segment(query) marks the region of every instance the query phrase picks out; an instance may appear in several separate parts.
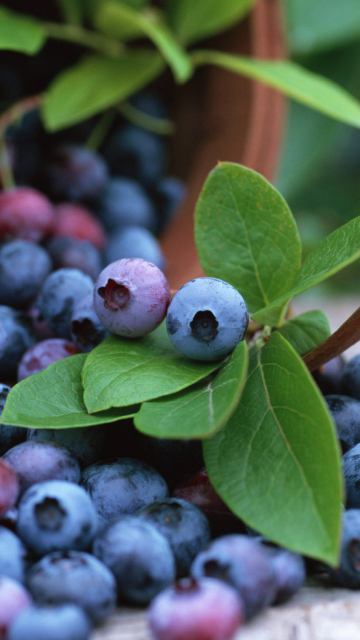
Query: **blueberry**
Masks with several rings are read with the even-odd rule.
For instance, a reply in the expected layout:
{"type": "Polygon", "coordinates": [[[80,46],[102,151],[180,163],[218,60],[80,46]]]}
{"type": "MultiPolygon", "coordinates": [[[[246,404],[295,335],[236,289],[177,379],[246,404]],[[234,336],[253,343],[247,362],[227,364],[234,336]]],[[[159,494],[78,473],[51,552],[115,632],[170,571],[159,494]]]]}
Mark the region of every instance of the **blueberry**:
{"type": "Polygon", "coordinates": [[[137,445],[140,457],[155,467],[166,480],[168,484],[173,486],[180,478],[201,468],[204,464],[202,452],[202,444],[200,440],[155,438],[137,431],[137,445]]]}
{"type": "Polygon", "coordinates": [[[88,467],[83,473],[81,479],[81,485],[89,492],[98,513],[106,520],[125,514],[133,514],[142,507],[156,500],[161,500],[168,497],[168,488],[164,479],[153,467],[142,461],[130,458],[119,458],[104,462],[100,461],[88,467]]]}
{"type": "Polygon", "coordinates": [[[109,332],[100,321],[94,309],[93,302],[93,294],[91,293],[83,298],[74,308],[71,318],[70,327],[72,338],[82,352],[88,352],[103,341],[109,334],[109,332]]]}
{"type": "Polygon", "coordinates": [[[77,428],[36,429],[31,429],[27,430],[27,440],[39,440],[53,442],[65,446],[78,460],[82,469],[92,464],[97,460],[105,444],[106,432],[104,425],[98,426],[96,425],[87,427],[77,428]]]}
{"type": "Polygon", "coordinates": [[[100,196],[97,211],[99,218],[109,232],[111,232],[120,227],[131,225],[141,226],[153,231],[156,229],[157,223],[156,213],[152,203],[145,190],[137,181],[129,178],[119,177],[108,181],[100,196]]]}
{"type": "Polygon", "coordinates": [[[78,551],[68,551],[66,552],[54,552],[45,556],[33,566],[29,572],[27,580],[28,589],[37,603],[42,605],[51,604],[73,603],[81,607],[95,623],[100,623],[114,610],[116,603],[116,581],[110,570],[99,560],[89,553],[78,551]]]}
{"type": "Polygon", "coordinates": [[[38,555],[44,555],[53,551],[84,550],[88,549],[97,531],[97,516],[90,498],[83,488],[71,482],[52,480],[45,482],[38,483],[27,490],[23,495],[19,505],[17,528],[18,533],[22,540],[38,555]]]}
{"type": "Polygon", "coordinates": [[[269,555],[255,539],[241,534],[225,535],[216,539],[203,551],[198,554],[191,568],[191,575],[196,579],[207,577],[218,578],[231,585],[238,591],[244,603],[246,619],[251,618],[264,607],[273,604],[277,591],[276,575],[269,555]]]}
{"type": "MultiPolygon", "coordinates": [[[[27,430],[23,428],[4,424],[0,424],[0,456],[3,456],[6,451],[13,447],[21,442],[25,441],[27,436],[27,430]]],[[[7,395],[10,391],[10,387],[4,384],[0,384],[0,417],[4,408],[7,395]]]]}
{"type": "Polygon", "coordinates": [[[119,598],[133,604],[146,604],[158,593],[170,584],[175,579],[175,560],[168,541],[152,524],[143,521],[133,516],[124,516],[109,523],[98,537],[94,540],[93,552],[114,574],[117,582],[119,598]]]}
{"type": "Polygon", "coordinates": [[[166,151],[164,142],[158,135],[134,125],[128,125],[127,127],[115,133],[106,146],[104,154],[109,163],[110,169],[113,174],[134,178],[146,184],[150,185],[157,181],[164,172],[167,160],[166,155],[166,151]]]}
{"type": "Polygon", "coordinates": [[[41,193],[29,187],[17,187],[0,193],[0,237],[3,239],[13,239],[18,238],[35,242],[39,241],[52,232],[54,221],[54,210],[49,200],[41,193]]]}
{"type": "Polygon", "coordinates": [[[277,585],[277,591],[274,604],[279,604],[287,601],[298,591],[305,581],[306,575],[306,571],[305,562],[302,556],[279,546],[261,536],[256,539],[268,554],[271,560],[275,573],[277,585]]]}
{"type": "Polygon", "coordinates": [[[198,580],[190,579],[182,579],[158,595],[151,604],[148,613],[148,621],[154,640],[231,640],[242,623],[244,618],[243,607],[241,600],[236,592],[232,587],[212,578],[203,578],[198,580]]]}
{"type": "Polygon", "coordinates": [[[0,525],[0,574],[8,577],[19,582],[24,582],[25,575],[25,571],[27,567],[27,550],[19,537],[6,527],[0,525]]]}
{"type": "Polygon", "coordinates": [[[80,478],[80,468],[77,459],[70,453],[66,447],[51,442],[39,441],[28,441],[19,444],[7,451],[2,459],[16,472],[19,483],[21,494],[33,484],[55,479],[77,483],[80,478]]]}
{"type": "Polygon", "coordinates": [[[178,178],[170,176],[163,176],[156,185],[154,196],[159,208],[161,221],[161,226],[160,230],[164,229],[169,224],[185,197],[186,193],[186,186],[184,182],[178,178]]]}
{"type": "Polygon", "coordinates": [[[28,607],[20,612],[10,626],[8,633],[8,640],[86,640],[90,637],[91,627],[89,619],[83,610],[79,607],[73,604],[63,604],[65,605],[43,607],[34,605],[28,607]]]}
{"type": "Polygon", "coordinates": [[[100,251],[104,248],[105,242],[105,233],[103,227],[99,221],[90,210],[81,205],[72,203],[63,203],[55,207],[55,221],[53,233],[54,236],[65,236],[77,240],[90,242],[100,251]]]}
{"type": "Polygon", "coordinates": [[[46,278],[39,295],[36,305],[43,317],[59,338],[70,339],[71,335],[70,328],[71,317],[76,304],[87,295],[93,291],[93,280],[87,275],[77,269],[72,269],[64,268],[53,272],[46,278]]]}
{"type": "Polygon", "coordinates": [[[84,147],[73,145],[64,145],[52,151],[51,155],[45,167],[46,177],[50,193],[54,198],[62,200],[69,200],[74,202],[91,200],[96,197],[103,187],[107,179],[108,175],[106,164],[99,154],[91,150],[84,147]]]}
{"type": "Polygon", "coordinates": [[[22,312],[7,306],[0,306],[0,376],[6,376],[6,379],[16,377],[18,364],[23,354],[35,341],[35,337],[31,320],[22,312]]]}
{"type": "Polygon", "coordinates": [[[0,640],[8,639],[7,632],[11,624],[20,612],[31,604],[32,600],[30,595],[22,584],[8,577],[0,575],[0,640]]]}
{"type": "Polygon", "coordinates": [[[229,284],[219,279],[203,277],[193,280],[187,283],[175,294],[168,308],[166,323],[169,337],[175,348],[179,350],[183,355],[196,360],[215,360],[223,357],[231,352],[244,337],[248,326],[249,316],[246,304],[241,295],[229,284]]]}
{"type": "Polygon", "coordinates": [[[0,304],[9,306],[20,309],[26,307],[37,295],[45,279],[49,274],[52,268],[51,260],[47,252],[40,246],[26,240],[15,240],[5,244],[0,247],[0,304]]]}
{"type": "Polygon", "coordinates": [[[115,230],[109,239],[104,251],[104,262],[107,264],[125,258],[140,258],[154,264],[160,269],[164,271],[165,260],[158,242],[155,237],[148,229],[137,226],[126,226],[115,230]]]}
{"type": "Polygon", "coordinates": [[[156,94],[150,93],[146,91],[142,91],[130,97],[130,103],[137,109],[154,118],[163,119],[169,118],[167,109],[164,103],[156,94]]]}
{"type": "Polygon", "coordinates": [[[176,498],[169,498],[164,500],[154,502],[147,505],[137,512],[137,516],[153,524],[159,532],[163,534],[168,541],[175,556],[177,572],[177,577],[182,577],[188,575],[191,564],[198,553],[210,542],[211,536],[209,523],[204,513],[196,506],[188,501],[176,498]]]}
{"type": "Polygon", "coordinates": [[[112,332],[121,336],[133,338],[143,336],[158,327],[164,318],[170,301],[170,288],[164,275],[155,265],[140,259],[124,259],[110,264],[101,272],[95,284],[94,291],[94,309],[103,325],[112,332]]]}
{"type": "Polygon", "coordinates": [[[346,452],[343,457],[343,470],[346,492],[346,507],[349,509],[355,508],[360,508],[360,444],[358,444],[346,452]]]}
{"type": "Polygon", "coordinates": [[[312,372],[314,378],[323,395],[341,394],[341,382],[342,374],[345,363],[345,361],[342,355],[340,355],[332,359],[323,365],[318,369],[312,372]]]}
{"type": "Polygon", "coordinates": [[[17,378],[20,381],[32,375],[44,370],[48,366],[53,363],[76,354],[80,353],[78,347],[73,343],[67,340],[60,338],[51,338],[37,343],[29,348],[23,355],[19,363],[17,378]]]}
{"type": "Polygon", "coordinates": [[[102,265],[100,251],[90,242],[85,240],[81,240],[69,237],[53,237],[46,245],[47,250],[52,260],[55,269],[60,269],[64,268],[71,269],[77,269],[95,279],[101,271],[102,265]]]}
{"type": "Polygon", "coordinates": [[[349,509],[343,513],[342,526],[342,533],[341,550],[339,566],[335,569],[331,567],[326,567],[327,571],[337,583],[344,587],[355,589],[360,589],[360,509],[349,509]]]}
{"type": "Polygon", "coordinates": [[[359,353],[346,363],[342,371],[341,392],[343,394],[360,400],[360,353],[359,353]]]}
{"type": "Polygon", "coordinates": [[[346,452],[360,442],[360,400],[339,394],[324,396],[337,429],[338,436],[343,453],[346,452]]]}
{"type": "Polygon", "coordinates": [[[19,494],[19,482],[18,477],[13,469],[4,459],[0,459],[0,517],[2,517],[8,510],[14,506],[19,494]]]}

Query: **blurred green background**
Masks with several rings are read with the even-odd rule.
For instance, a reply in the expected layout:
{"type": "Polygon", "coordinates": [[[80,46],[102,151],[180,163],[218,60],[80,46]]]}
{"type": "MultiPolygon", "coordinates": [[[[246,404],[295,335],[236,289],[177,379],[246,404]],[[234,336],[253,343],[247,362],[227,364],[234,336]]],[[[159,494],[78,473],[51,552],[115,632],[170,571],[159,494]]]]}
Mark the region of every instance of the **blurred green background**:
{"type": "MultiPolygon", "coordinates": [[[[296,219],[304,247],[304,257],[329,233],[352,218],[360,215],[360,130],[340,124],[329,118],[291,101],[288,105],[288,114],[280,165],[274,182],[290,205],[296,219]]],[[[360,100],[360,0],[282,0],[289,55],[294,61],[337,82],[360,100]]],[[[320,295],[359,293],[359,267],[358,262],[325,282],[321,291],[317,290],[320,295]]]]}

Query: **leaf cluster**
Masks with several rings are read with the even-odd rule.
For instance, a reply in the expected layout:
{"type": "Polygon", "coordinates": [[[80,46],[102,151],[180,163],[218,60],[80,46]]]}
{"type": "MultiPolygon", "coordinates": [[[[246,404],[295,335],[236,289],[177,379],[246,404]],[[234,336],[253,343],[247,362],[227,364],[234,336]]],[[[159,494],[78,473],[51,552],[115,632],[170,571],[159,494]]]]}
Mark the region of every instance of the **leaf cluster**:
{"type": "Polygon", "coordinates": [[[339,550],[343,488],[339,447],[334,425],[325,402],[302,357],[326,341],[330,334],[329,322],[323,311],[313,311],[294,317],[288,312],[291,298],[328,277],[360,256],[360,217],[343,226],[321,242],[315,251],[301,265],[301,243],[292,214],[283,198],[262,176],[247,168],[231,163],[220,163],[209,175],[198,201],[195,213],[195,238],[201,263],[206,275],[226,280],[244,296],[252,316],[247,338],[237,346],[230,356],[219,362],[198,362],[187,359],[174,350],[163,325],[150,335],[134,340],[111,336],[87,355],[77,355],[59,362],[15,385],[8,397],[2,418],[5,423],[26,427],[67,428],[117,421],[133,416],[136,429],[153,437],[202,439],[206,466],[212,483],[234,513],[252,527],[273,540],[294,550],[336,564],[339,550]]]}
{"type": "Polygon", "coordinates": [[[356,127],[360,127],[360,103],[336,84],[290,61],[268,61],[203,49],[193,48],[203,39],[216,34],[237,23],[253,8],[255,0],[166,0],[155,5],[146,0],[57,0],[64,22],[46,22],[31,16],[18,14],[0,5],[0,48],[35,55],[50,37],[78,44],[84,51],[84,56],[76,64],[61,71],[43,91],[41,113],[45,127],[51,132],[73,125],[110,108],[120,107],[135,93],[163,73],[167,66],[171,69],[175,81],[180,84],[189,80],[199,66],[211,64],[265,83],[292,98],[331,117],[356,127]]]}

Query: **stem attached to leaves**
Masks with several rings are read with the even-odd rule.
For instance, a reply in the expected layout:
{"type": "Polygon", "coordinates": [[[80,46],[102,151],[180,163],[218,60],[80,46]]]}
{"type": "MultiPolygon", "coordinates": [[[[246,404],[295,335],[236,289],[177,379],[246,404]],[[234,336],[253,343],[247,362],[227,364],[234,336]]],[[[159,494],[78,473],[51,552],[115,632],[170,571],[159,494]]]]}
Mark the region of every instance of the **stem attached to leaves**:
{"type": "Polygon", "coordinates": [[[7,147],[4,136],[0,134],[0,175],[3,189],[7,190],[13,188],[15,185],[8,152],[7,147]]]}
{"type": "Polygon", "coordinates": [[[93,31],[88,30],[73,24],[65,24],[45,22],[42,25],[48,37],[72,42],[79,45],[84,46],[111,57],[119,57],[124,51],[124,46],[118,41],[107,37],[93,31]]]}
{"type": "Polygon", "coordinates": [[[337,356],[360,340],[360,306],[334,333],[321,344],[303,357],[304,362],[310,371],[313,371],[337,356]]]}
{"type": "Polygon", "coordinates": [[[23,99],[14,104],[0,115],[0,135],[4,135],[5,131],[10,125],[15,123],[19,120],[25,115],[29,112],[38,108],[41,104],[44,98],[44,94],[38,94],[36,95],[30,96],[23,99]]]}

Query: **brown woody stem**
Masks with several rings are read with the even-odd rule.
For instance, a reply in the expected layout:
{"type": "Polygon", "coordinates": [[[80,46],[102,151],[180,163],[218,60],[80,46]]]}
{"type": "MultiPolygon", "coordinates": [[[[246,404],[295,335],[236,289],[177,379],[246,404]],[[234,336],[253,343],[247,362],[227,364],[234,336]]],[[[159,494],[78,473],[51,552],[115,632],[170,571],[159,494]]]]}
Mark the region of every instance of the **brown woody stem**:
{"type": "Polygon", "coordinates": [[[337,356],[360,340],[360,306],[332,335],[321,344],[303,357],[304,362],[310,371],[313,371],[337,356]]]}

